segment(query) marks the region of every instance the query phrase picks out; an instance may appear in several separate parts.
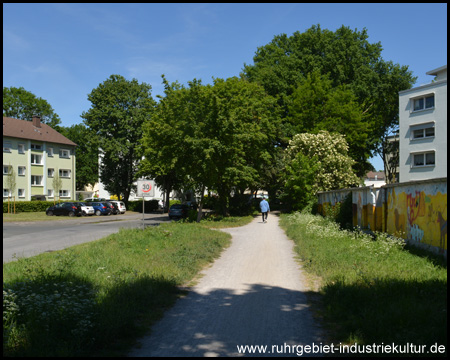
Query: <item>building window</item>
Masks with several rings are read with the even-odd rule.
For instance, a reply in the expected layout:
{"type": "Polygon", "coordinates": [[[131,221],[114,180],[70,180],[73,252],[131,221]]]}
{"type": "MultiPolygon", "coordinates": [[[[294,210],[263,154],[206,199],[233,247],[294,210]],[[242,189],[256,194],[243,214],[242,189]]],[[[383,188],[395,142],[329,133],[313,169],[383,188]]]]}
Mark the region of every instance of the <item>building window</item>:
{"type": "Polygon", "coordinates": [[[20,198],[24,198],[25,196],[25,189],[18,189],[18,197],[20,198]]]}
{"type": "Polygon", "coordinates": [[[32,175],[31,178],[31,185],[34,186],[42,186],[43,176],[38,176],[32,175]]]}
{"type": "Polygon", "coordinates": [[[413,130],[412,135],[412,139],[417,139],[430,138],[435,136],[435,130],[434,126],[430,127],[429,127],[421,129],[413,130]]]}
{"type": "Polygon", "coordinates": [[[66,178],[70,178],[71,170],[64,169],[60,169],[59,172],[59,176],[62,177],[66,178]]]}
{"type": "Polygon", "coordinates": [[[416,167],[433,166],[435,165],[435,153],[436,152],[432,151],[430,152],[418,153],[412,154],[413,158],[412,167],[416,167]]]}
{"type": "Polygon", "coordinates": [[[62,158],[69,158],[70,156],[70,150],[62,149],[61,149],[59,153],[59,156],[62,158]]]}
{"type": "Polygon", "coordinates": [[[53,148],[51,147],[49,148],[48,149],[48,155],[49,157],[53,157],[54,153],[53,148]]]}
{"type": "Polygon", "coordinates": [[[413,99],[413,112],[418,111],[430,109],[434,108],[435,104],[434,103],[434,94],[432,95],[428,95],[418,98],[413,99]]]}
{"type": "Polygon", "coordinates": [[[18,166],[18,175],[21,176],[25,176],[26,172],[26,167],[22,166],[18,166]]]}
{"type": "Polygon", "coordinates": [[[4,140],[3,145],[3,152],[11,152],[11,148],[12,148],[11,142],[7,141],[9,142],[5,142],[4,140]]]}
{"type": "Polygon", "coordinates": [[[3,188],[3,197],[7,197],[11,196],[9,190],[10,189],[7,189],[3,188]]]}
{"type": "Polygon", "coordinates": [[[54,169],[52,168],[48,168],[48,177],[53,177],[54,175],[54,169]]]}
{"type": "Polygon", "coordinates": [[[25,145],[23,144],[18,144],[18,153],[21,154],[25,154],[25,145]]]}
{"type": "Polygon", "coordinates": [[[59,196],[62,197],[70,197],[70,191],[68,190],[60,190],[59,192],[59,196]]]}
{"type": "Polygon", "coordinates": [[[42,165],[42,155],[32,154],[31,155],[31,164],[36,165],[42,165]]]}
{"type": "Polygon", "coordinates": [[[8,165],[3,165],[3,175],[8,175],[10,172],[10,166],[8,165]]]}
{"type": "Polygon", "coordinates": [[[43,151],[42,150],[42,145],[40,144],[31,143],[31,150],[43,151]]]}
{"type": "Polygon", "coordinates": [[[53,189],[48,189],[48,196],[49,198],[53,198],[54,194],[54,193],[53,189]]]}

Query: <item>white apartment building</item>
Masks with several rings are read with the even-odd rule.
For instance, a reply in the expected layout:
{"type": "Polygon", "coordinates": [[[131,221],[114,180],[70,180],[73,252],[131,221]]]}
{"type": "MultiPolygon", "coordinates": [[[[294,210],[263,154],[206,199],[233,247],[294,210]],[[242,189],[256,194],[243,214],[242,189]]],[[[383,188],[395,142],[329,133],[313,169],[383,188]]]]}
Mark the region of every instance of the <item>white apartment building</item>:
{"type": "Polygon", "coordinates": [[[425,74],[435,76],[434,82],[399,92],[399,139],[400,143],[399,150],[399,182],[405,182],[447,177],[447,64],[425,74]]]}

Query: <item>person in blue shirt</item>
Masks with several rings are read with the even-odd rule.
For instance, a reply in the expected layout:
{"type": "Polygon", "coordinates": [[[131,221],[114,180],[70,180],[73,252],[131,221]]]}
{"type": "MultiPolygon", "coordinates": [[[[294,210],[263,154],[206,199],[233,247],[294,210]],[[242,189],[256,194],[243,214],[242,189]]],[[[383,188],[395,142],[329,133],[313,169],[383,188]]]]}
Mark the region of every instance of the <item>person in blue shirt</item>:
{"type": "Polygon", "coordinates": [[[268,212],[270,211],[269,203],[267,202],[265,197],[263,197],[263,199],[260,203],[260,208],[262,213],[262,217],[263,223],[266,223],[267,221],[268,212]]]}

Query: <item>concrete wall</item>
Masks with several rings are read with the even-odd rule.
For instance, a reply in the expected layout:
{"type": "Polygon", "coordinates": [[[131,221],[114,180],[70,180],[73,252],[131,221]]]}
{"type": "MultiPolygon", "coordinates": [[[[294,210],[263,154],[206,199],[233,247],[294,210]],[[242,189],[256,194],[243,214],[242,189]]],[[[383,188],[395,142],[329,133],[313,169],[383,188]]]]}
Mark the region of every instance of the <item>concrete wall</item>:
{"type": "Polygon", "coordinates": [[[396,184],[385,187],[386,224],[385,229],[386,232],[403,238],[414,244],[434,248],[441,253],[447,253],[447,178],[439,179],[396,184]]]}
{"type": "Polygon", "coordinates": [[[342,189],[344,190],[339,190],[324,192],[320,192],[318,195],[318,209],[319,213],[325,216],[335,210],[336,204],[341,203],[345,200],[346,196],[353,190],[351,189],[342,189]]]}
{"type": "Polygon", "coordinates": [[[447,178],[435,179],[402,183],[390,184],[377,189],[373,187],[367,187],[347,189],[318,193],[319,211],[323,216],[329,214],[338,202],[342,202],[348,193],[352,193],[353,215],[353,226],[358,227],[364,230],[380,231],[403,238],[413,244],[442,254],[447,255],[447,178]]]}

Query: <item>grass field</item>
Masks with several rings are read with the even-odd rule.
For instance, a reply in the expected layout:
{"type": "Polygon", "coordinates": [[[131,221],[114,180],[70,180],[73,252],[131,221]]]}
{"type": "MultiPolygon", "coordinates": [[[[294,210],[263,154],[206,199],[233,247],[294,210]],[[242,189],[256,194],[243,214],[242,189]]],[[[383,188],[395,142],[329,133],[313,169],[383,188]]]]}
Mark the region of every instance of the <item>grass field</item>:
{"type": "Polygon", "coordinates": [[[340,231],[336,223],[319,216],[297,213],[289,215],[282,215],[280,223],[289,237],[295,241],[297,252],[306,271],[321,279],[318,313],[323,319],[335,343],[350,344],[408,344],[426,345],[428,349],[435,344],[447,346],[447,262],[441,258],[405,245],[402,240],[379,235],[375,242],[370,236],[359,232],[340,231]]]}
{"type": "Polygon", "coordinates": [[[171,223],[144,229],[122,229],[117,233],[100,240],[72,247],[64,250],[21,259],[3,265],[3,356],[121,356],[137,338],[143,335],[150,325],[184,293],[178,287],[190,282],[203,267],[214,260],[230,242],[230,235],[223,232],[212,230],[207,227],[226,227],[242,225],[252,221],[252,216],[201,223],[171,223]]]}
{"type": "Polygon", "coordinates": [[[23,212],[14,214],[3,213],[3,222],[14,222],[45,221],[71,220],[80,219],[79,217],[59,216],[47,216],[45,212],[23,212]]]}

